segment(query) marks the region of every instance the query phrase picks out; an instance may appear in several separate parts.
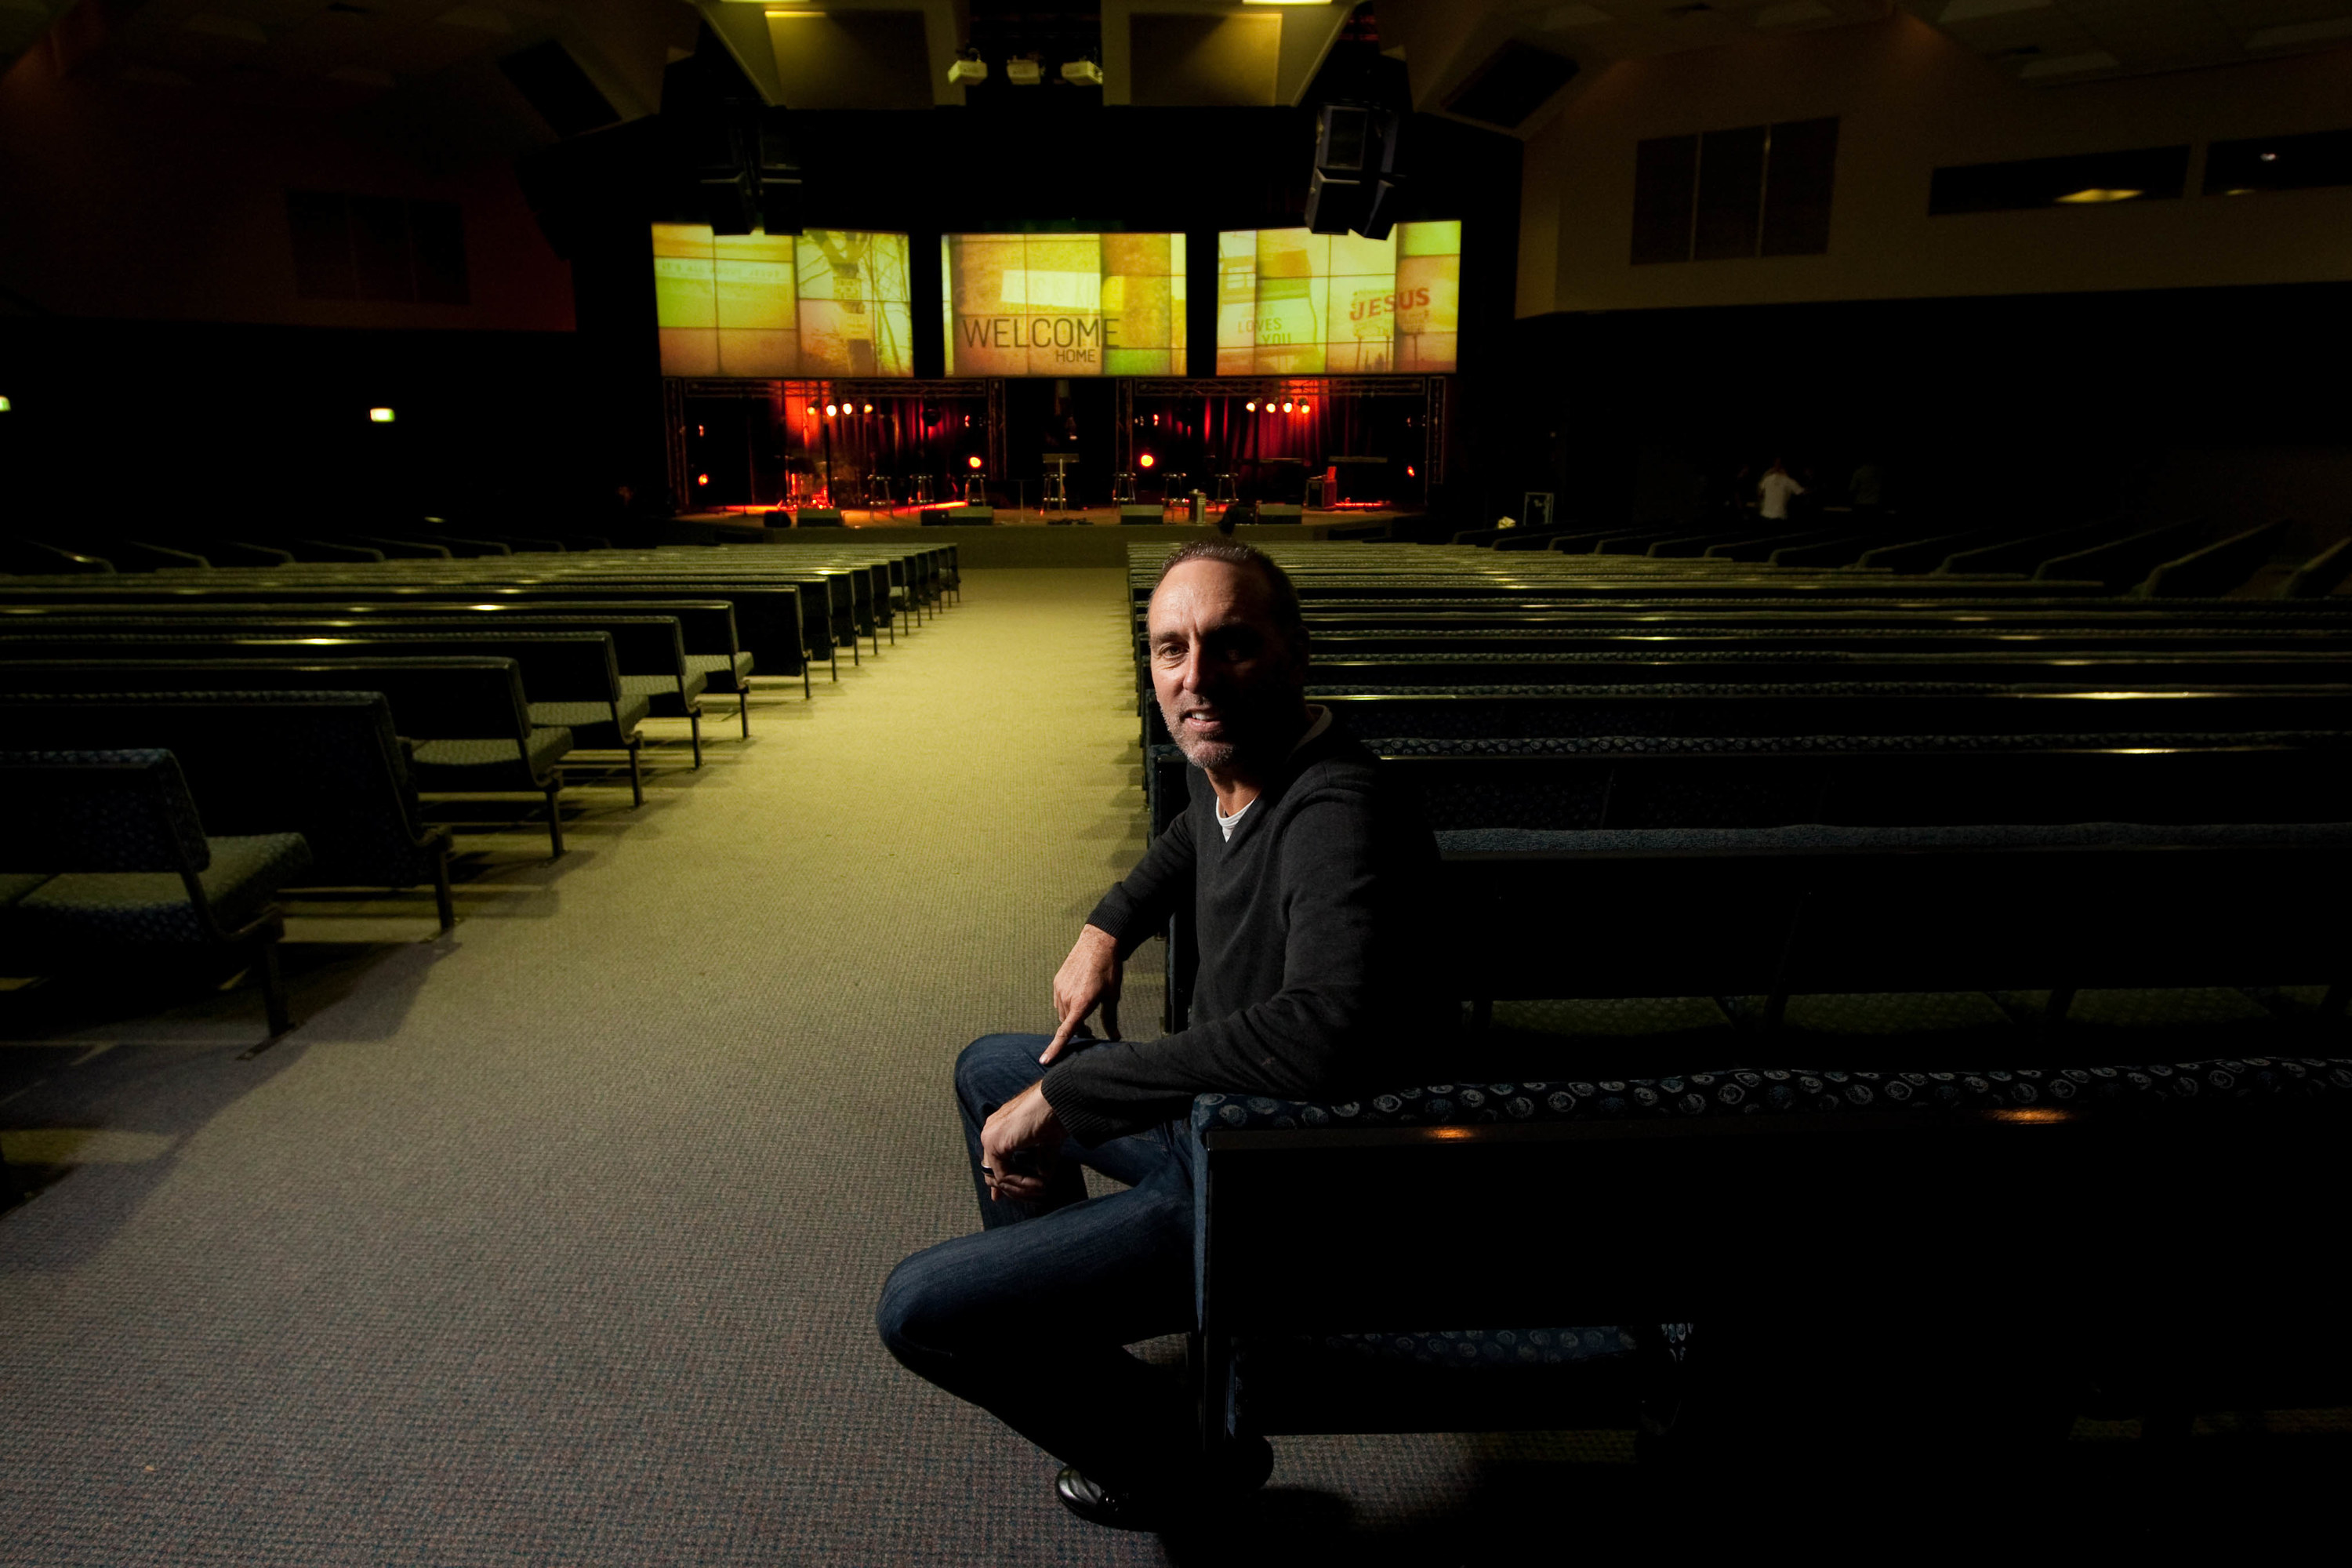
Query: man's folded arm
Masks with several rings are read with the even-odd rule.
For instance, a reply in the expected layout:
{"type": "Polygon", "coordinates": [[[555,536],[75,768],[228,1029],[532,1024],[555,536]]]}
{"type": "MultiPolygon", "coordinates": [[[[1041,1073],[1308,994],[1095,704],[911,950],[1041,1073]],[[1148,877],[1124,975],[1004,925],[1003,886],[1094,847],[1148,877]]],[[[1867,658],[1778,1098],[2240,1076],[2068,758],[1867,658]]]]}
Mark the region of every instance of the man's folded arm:
{"type": "Polygon", "coordinates": [[[1238,1012],[1151,1041],[1116,1042],[1097,1046],[1053,1068],[1042,1089],[1067,1132],[1087,1146],[1187,1114],[1195,1094],[1213,1091],[1314,1100],[1352,1090],[1384,1060],[1387,1026],[1397,1021],[1410,984],[1399,961],[1398,933],[1381,931],[1381,900],[1362,800],[1340,796],[1302,808],[1284,837],[1281,874],[1286,918],[1283,985],[1275,995],[1238,1012]]]}
{"type": "Polygon", "coordinates": [[[1133,870],[1101,899],[1086,922],[1114,937],[1122,961],[1150,937],[1160,933],[1180,902],[1192,898],[1196,857],[1192,833],[1192,813],[1188,809],[1160,831],[1133,870]]]}

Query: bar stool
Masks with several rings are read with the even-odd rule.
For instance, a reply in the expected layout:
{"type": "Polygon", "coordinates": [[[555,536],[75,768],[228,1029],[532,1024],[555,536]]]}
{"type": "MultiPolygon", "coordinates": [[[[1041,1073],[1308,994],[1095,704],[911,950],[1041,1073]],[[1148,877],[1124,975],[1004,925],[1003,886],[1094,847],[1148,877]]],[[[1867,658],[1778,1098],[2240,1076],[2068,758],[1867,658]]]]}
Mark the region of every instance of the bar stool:
{"type": "Polygon", "coordinates": [[[1114,504],[1136,502],[1138,476],[1132,469],[1114,474],[1111,498],[1114,504]]]}
{"type": "Polygon", "coordinates": [[[887,514],[895,513],[897,504],[893,492],[893,481],[890,476],[877,473],[868,477],[866,500],[869,510],[877,507],[887,514]]]}
{"type": "Polygon", "coordinates": [[[911,487],[910,504],[919,508],[929,505],[932,500],[932,477],[927,470],[912,475],[910,481],[911,487]]]}
{"type": "Polygon", "coordinates": [[[1069,505],[1066,484],[1067,459],[1049,460],[1042,484],[1039,509],[1041,512],[1055,510],[1068,510],[1069,505]]]}
{"type": "Polygon", "coordinates": [[[1233,502],[1238,500],[1234,478],[1230,469],[1213,474],[1211,478],[1211,491],[1208,499],[1212,505],[1233,502]]]}

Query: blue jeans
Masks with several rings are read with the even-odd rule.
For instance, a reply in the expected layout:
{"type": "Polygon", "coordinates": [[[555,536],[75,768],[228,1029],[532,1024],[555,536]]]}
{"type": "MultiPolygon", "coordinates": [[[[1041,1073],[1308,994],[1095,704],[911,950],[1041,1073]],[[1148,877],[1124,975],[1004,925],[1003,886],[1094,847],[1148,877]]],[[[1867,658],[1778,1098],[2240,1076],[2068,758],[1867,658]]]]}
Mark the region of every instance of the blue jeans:
{"type": "Polygon", "coordinates": [[[986,1410],[1038,1446],[1106,1486],[1119,1489],[1182,1484],[1201,1462],[1192,1394],[1181,1377],[1137,1359],[1126,1345],[1192,1328],[1194,1202],[1192,1139],[1175,1123],[1087,1149],[1066,1142],[1050,1166],[1047,1195],[1035,1201],[991,1200],[981,1170],[980,1130],[992,1112],[1044,1076],[1036,1059],[1049,1036],[1001,1034],[977,1039],[960,1056],[954,1080],[983,1229],[911,1255],[890,1274],[876,1313],[882,1340],[899,1363],[933,1384],[986,1410]],[[1086,1197],[1081,1163],[1130,1184],[1128,1190],[1099,1198],[1086,1197]]]}

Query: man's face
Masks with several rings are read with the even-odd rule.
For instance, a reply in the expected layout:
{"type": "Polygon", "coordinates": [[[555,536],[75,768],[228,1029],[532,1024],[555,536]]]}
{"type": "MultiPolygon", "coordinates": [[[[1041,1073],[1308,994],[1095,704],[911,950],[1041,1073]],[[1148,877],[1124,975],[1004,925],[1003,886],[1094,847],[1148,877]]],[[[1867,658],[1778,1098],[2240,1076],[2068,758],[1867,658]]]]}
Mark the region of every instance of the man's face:
{"type": "Polygon", "coordinates": [[[1269,761],[1297,740],[1306,675],[1305,650],[1292,646],[1274,619],[1268,587],[1261,573],[1223,562],[1195,559],[1181,563],[1162,580],[1150,600],[1147,624],[1154,689],[1170,733],[1193,765],[1223,771],[1236,762],[1269,761]]]}

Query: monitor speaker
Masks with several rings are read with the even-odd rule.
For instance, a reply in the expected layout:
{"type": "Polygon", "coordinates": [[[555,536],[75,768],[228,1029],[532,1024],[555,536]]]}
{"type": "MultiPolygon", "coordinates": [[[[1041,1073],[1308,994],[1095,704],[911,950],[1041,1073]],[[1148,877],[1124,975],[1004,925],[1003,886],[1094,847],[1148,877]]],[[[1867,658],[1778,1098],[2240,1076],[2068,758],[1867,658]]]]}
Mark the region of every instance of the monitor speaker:
{"type": "Polygon", "coordinates": [[[1118,510],[1120,524],[1157,524],[1164,520],[1164,509],[1157,505],[1122,504],[1118,510]]]}

